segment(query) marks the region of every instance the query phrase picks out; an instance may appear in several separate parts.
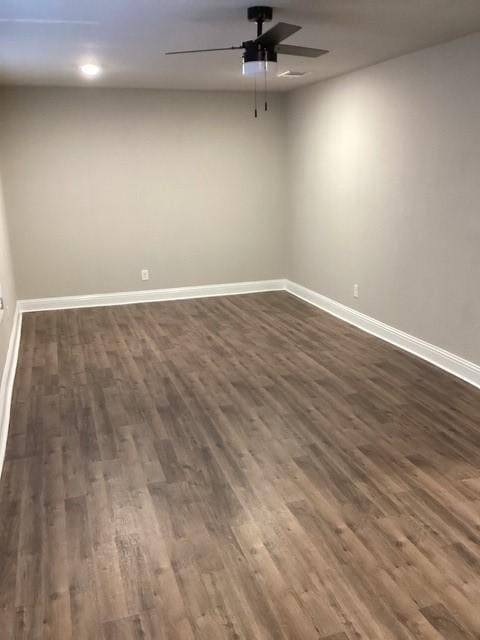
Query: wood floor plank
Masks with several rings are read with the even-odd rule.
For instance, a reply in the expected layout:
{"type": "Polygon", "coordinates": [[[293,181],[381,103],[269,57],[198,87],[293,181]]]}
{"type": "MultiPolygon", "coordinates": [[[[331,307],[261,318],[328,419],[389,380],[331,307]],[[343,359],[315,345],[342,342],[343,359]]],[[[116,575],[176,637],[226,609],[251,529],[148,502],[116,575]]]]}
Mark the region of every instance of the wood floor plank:
{"type": "Polygon", "coordinates": [[[480,393],[465,383],[282,292],[250,295],[25,314],[4,468],[0,484],[0,635],[11,638],[78,640],[204,640],[472,640],[480,636],[480,393]]]}

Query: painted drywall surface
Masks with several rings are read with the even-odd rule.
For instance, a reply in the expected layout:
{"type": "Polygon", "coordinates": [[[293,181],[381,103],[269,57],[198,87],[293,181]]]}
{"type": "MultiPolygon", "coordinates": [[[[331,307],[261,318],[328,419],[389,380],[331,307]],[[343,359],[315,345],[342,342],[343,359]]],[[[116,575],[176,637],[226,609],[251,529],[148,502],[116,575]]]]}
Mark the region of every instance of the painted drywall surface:
{"type": "Polygon", "coordinates": [[[284,97],[271,95],[270,112],[253,119],[253,97],[244,93],[214,93],[122,90],[8,88],[2,93],[6,125],[2,134],[5,151],[5,195],[8,208],[19,299],[97,293],[256,280],[283,277],[285,196],[284,97]],[[150,280],[142,283],[139,272],[144,268],[150,269],[150,280]]]}
{"type": "Polygon", "coordinates": [[[0,175],[0,284],[4,301],[4,310],[0,312],[0,379],[1,379],[4,369],[12,327],[16,304],[16,298],[12,265],[11,260],[10,248],[4,202],[1,174],[0,175]]]}
{"type": "Polygon", "coordinates": [[[480,33],[441,46],[430,48],[290,94],[287,106],[290,197],[290,216],[287,233],[290,239],[287,274],[290,279],[386,323],[480,364],[480,84],[479,79],[480,33]],[[353,298],[353,283],[359,284],[359,299],[353,298]]]}

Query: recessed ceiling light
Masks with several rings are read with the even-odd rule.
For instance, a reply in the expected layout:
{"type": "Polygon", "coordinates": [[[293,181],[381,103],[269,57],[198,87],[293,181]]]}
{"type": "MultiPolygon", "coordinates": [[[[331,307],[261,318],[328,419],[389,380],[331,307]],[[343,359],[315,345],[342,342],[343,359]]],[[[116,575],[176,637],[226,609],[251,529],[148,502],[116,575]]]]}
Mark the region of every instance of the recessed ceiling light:
{"type": "Polygon", "coordinates": [[[101,73],[101,68],[99,65],[92,63],[88,63],[80,66],[80,69],[83,75],[90,78],[93,78],[97,76],[101,73]]]}
{"type": "Polygon", "coordinates": [[[302,77],[310,73],[309,71],[299,71],[287,70],[277,75],[279,76],[277,77],[297,78],[302,77]]]}

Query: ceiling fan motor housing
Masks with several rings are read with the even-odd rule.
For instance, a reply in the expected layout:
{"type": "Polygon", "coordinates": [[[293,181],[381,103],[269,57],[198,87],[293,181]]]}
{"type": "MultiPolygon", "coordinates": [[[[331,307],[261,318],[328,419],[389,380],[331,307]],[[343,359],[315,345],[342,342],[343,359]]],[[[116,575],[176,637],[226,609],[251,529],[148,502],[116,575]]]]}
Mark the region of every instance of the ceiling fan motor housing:
{"type": "Polygon", "coordinates": [[[243,55],[243,59],[245,63],[252,62],[277,62],[277,54],[274,47],[263,48],[252,42],[252,44],[245,43],[245,50],[243,55]]]}

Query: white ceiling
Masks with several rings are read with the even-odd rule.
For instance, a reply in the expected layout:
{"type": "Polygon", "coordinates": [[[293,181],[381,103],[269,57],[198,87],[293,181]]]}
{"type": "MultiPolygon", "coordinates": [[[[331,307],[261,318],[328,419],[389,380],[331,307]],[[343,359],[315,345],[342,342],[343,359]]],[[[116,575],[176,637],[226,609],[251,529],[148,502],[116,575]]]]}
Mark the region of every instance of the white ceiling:
{"type": "MultiPolygon", "coordinates": [[[[100,86],[189,89],[251,89],[252,80],[241,77],[241,51],[237,51],[179,56],[163,56],[166,50],[236,45],[255,36],[255,26],[246,20],[246,8],[255,1],[225,0],[2,0],[0,7],[0,84],[80,85],[90,82],[100,86]],[[105,68],[102,77],[87,81],[78,74],[78,64],[90,61],[97,61],[105,68]]],[[[408,52],[480,30],[480,0],[275,0],[273,25],[279,20],[303,26],[286,43],[329,49],[331,53],[317,59],[279,56],[279,71],[288,69],[309,71],[303,79],[273,78],[270,86],[275,89],[284,90],[350,71],[408,52]]]]}

